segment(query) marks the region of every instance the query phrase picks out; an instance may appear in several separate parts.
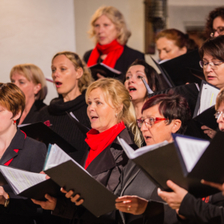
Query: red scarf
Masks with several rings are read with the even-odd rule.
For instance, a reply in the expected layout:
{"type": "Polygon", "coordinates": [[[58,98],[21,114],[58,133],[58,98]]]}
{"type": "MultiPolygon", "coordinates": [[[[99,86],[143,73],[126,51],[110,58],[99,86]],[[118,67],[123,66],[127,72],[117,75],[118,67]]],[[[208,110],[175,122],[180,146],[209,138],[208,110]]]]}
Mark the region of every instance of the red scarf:
{"type": "Polygon", "coordinates": [[[123,52],[124,48],[124,46],[118,43],[117,40],[113,40],[111,43],[104,45],[100,45],[98,42],[95,48],[92,51],[90,55],[89,59],[87,63],[88,67],[97,64],[98,60],[100,56],[106,54],[107,56],[103,61],[104,64],[112,68],[115,66],[116,62],[123,52]]]}
{"type": "Polygon", "coordinates": [[[87,135],[87,138],[85,140],[89,146],[90,148],[90,150],[87,159],[86,158],[85,169],[86,169],[93,160],[108,146],[112,143],[121,131],[125,129],[125,126],[123,121],[115,125],[109,129],[105,131],[100,133],[96,130],[95,129],[91,129],[86,135],[87,135]]]}

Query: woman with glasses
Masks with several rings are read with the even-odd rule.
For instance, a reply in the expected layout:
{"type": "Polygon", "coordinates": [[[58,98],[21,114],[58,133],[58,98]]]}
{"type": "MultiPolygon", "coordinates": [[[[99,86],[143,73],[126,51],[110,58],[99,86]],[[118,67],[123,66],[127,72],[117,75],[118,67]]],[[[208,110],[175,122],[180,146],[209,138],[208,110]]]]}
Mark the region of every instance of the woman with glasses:
{"type": "Polygon", "coordinates": [[[207,38],[212,37],[216,37],[220,35],[224,35],[224,7],[219,7],[210,12],[209,16],[208,16],[206,25],[205,32],[207,38]]]}
{"type": "MultiPolygon", "coordinates": [[[[202,60],[199,63],[200,65],[203,69],[204,75],[207,82],[219,88],[220,88],[224,87],[224,36],[218,36],[218,37],[211,39],[208,40],[204,43],[199,51],[200,56],[202,60]]],[[[205,134],[206,134],[211,138],[213,138],[216,132],[216,131],[211,129],[204,125],[204,126],[201,127],[205,134]]]]}
{"type": "MultiPolygon", "coordinates": [[[[161,198],[168,203],[171,208],[177,210],[179,214],[192,221],[195,223],[224,223],[224,198],[222,194],[224,191],[224,185],[209,182],[202,180],[202,183],[218,188],[221,192],[217,194],[210,196],[206,199],[211,203],[206,203],[200,199],[196,199],[193,195],[189,194],[186,190],[180,187],[174,183],[170,180],[166,183],[173,191],[171,193],[159,190],[158,193],[161,198]]],[[[224,88],[222,88],[217,96],[215,108],[217,112],[216,114],[217,122],[219,126],[219,131],[224,131],[224,88]]]]}
{"type": "MultiPolygon", "coordinates": [[[[151,223],[164,223],[164,220],[168,221],[172,223],[176,221],[176,213],[162,204],[158,204],[159,207],[156,213],[154,211],[155,205],[150,203],[149,200],[160,200],[157,193],[155,184],[131,161],[129,161],[127,166],[123,172],[121,184],[116,193],[121,196],[116,201],[115,207],[121,212],[121,216],[124,221],[125,218],[125,223],[139,222],[144,218],[149,218],[151,223]]],[[[147,145],[151,145],[165,141],[171,142],[173,141],[172,136],[173,133],[184,133],[187,123],[190,118],[190,110],[186,99],[178,95],[161,94],[152,97],[146,101],[142,109],[142,117],[138,120],[138,124],[141,129],[142,134],[147,145]]]]}

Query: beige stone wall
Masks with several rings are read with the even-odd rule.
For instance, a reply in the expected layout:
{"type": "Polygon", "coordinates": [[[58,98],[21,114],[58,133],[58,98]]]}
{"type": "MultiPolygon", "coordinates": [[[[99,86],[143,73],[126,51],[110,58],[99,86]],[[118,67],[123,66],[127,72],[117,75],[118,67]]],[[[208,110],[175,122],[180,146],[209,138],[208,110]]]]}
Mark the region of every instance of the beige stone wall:
{"type": "MultiPolygon", "coordinates": [[[[75,51],[75,31],[74,4],[73,0],[0,0],[0,13],[1,17],[0,22],[0,63],[1,65],[0,82],[9,82],[9,72],[14,65],[22,63],[31,63],[35,64],[41,68],[46,76],[51,76],[51,68],[50,70],[52,56],[58,51],[67,50],[75,51]]],[[[51,83],[48,83],[49,91],[46,101],[47,102],[56,95],[55,89],[51,83]]]]}

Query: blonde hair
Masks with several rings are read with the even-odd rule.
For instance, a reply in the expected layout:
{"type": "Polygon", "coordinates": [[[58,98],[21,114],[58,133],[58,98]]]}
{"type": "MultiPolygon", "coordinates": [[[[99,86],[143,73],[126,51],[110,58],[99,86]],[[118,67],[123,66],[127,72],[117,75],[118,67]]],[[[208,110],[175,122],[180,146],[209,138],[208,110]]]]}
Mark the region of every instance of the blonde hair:
{"type": "Polygon", "coordinates": [[[139,130],[137,125],[135,111],[132,103],[130,99],[129,93],[125,87],[120,81],[110,78],[103,78],[105,79],[100,79],[92,83],[88,88],[86,92],[86,102],[88,102],[88,98],[91,91],[95,89],[99,88],[102,90],[105,100],[110,106],[109,102],[110,102],[114,105],[111,105],[111,106],[118,110],[122,105],[123,107],[122,109],[117,115],[118,122],[123,121],[126,126],[130,129],[134,136],[134,140],[136,144],[140,147],[142,142],[141,132],[139,130]]]}
{"type": "Polygon", "coordinates": [[[62,52],[58,52],[52,59],[52,63],[57,56],[61,55],[65,55],[73,64],[75,68],[75,69],[82,68],[83,70],[83,75],[79,78],[78,83],[79,91],[82,92],[88,87],[93,80],[90,70],[87,68],[86,63],[82,60],[80,59],[79,55],[73,52],[68,51],[64,51],[62,52]]]}
{"type": "Polygon", "coordinates": [[[221,104],[222,103],[224,103],[224,88],[221,88],[218,94],[216,99],[215,110],[217,111],[221,104]]]}
{"type": "Polygon", "coordinates": [[[10,72],[10,78],[12,82],[12,76],[14,72],[17,72],[22,75],[29,81],[33,82],[35,85],[40,84],[41,84],[41,88],[39,92],[35,95],[35,99],[38,100],[44,100],[47,94],[47,87],[45,78],[43,73],[41,69],[37,66],[33,64],[29,64],[28,63],[24,64],[20,64],[13,67],[10,72]]]}
{"type": "Polygon", "coordinates": [[[0,83],[0,105],[1,105],[13,113],[13,117],[17,115],[20,111],[22,115],[22,113],[25,107],[25,96],[21,89],[14,84],[12,83],[0,83]]]}
{"type": "Polygon", "coordinates": [[[88,32],[91,38],[95,36],[94,26],[97,19],[103,15],[107,16],[115,26],[118,31],[118,35],[117,40],[119,43],[123,45],[127,43],[128,39],[131,35],[131,33],[129,29],[128,29],[123,15],[119,10],[114,7],[110,6],[103,6],[98,9],[97,10],[93,15],[90,22],[91,26],[89,32],[88,32]]]}

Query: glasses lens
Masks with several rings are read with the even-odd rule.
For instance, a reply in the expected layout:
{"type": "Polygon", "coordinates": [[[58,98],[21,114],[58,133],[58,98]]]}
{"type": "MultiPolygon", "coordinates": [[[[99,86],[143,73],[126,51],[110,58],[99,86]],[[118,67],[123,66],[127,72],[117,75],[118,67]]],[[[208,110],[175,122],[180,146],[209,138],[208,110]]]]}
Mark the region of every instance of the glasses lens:
{"type": "Polygon", "coordinates": [[[137,124],[139,128],[141,128],[143,123],[144,122],[140,119],[137,119],[137,124]]]}
{"type": "Polygon", "coordinates": [[[199,61],[199,64],[202,69],[204,65],[203,61],[199,61]]]}

